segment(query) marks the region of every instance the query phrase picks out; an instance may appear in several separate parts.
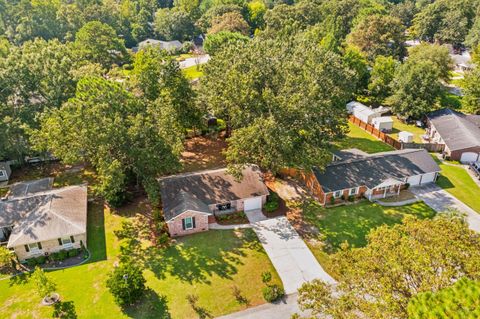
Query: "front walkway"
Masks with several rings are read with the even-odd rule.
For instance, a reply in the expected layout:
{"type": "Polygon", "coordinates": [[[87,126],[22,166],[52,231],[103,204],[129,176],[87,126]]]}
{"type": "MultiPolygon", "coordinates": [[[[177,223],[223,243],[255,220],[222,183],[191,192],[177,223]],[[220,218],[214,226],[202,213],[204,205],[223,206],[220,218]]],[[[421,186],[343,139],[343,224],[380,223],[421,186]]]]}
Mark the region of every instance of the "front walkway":
{"type": "Polygon", "coordinates": [[[270,219],[266,219],[260,211],[245,212],[258,237],[282,281],[286,294],[290,294],[294,293],[301,287],[303,283],[308,282],[314,279],[320,279],[331,284],[335,284],[335,280],[325,272],[302,239],[286,218],[282,216],[270,219]]]}
{"type": "Polygon", "coordinates": [[[465,214],[466,221],[469,225],[469,228],[475,231],[480,232],[480,215],[471,208],[446,191],[442,189],[438,186],[434,184],[430,184],[423,186],[410,188],[410,191],[414,193],[418,197],[424,201],[427,205],[431,207],[435,210],[439,212],[447,211],[450,209],[455,209],[465,214]]]}

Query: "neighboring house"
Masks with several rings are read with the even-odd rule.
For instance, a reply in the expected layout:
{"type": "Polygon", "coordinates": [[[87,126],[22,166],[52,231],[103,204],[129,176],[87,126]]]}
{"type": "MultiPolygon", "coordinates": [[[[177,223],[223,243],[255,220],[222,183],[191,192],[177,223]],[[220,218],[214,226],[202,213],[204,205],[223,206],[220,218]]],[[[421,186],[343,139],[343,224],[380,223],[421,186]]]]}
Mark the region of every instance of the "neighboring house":
{"type": "Polygon", "coordinates": [[[323,205],[332,203],[332,197],[334,202],[351,197],[359,198],[363,196],[371,200],[396,195],[407,185],[414,186],[435,182],[440,168],[425,149],[409,149],[372,154],[368,154],[356,149],[337,151],[333,156],[333,162],[322,171],[315,169],[312,175],[305,180],[307,185],[323,205]]]}
{"type": "Polygon", "coordinates": [[[181,42],[176,40],[172,41],[164,41],[152,39],[147,39],[137,44],[137,50],[141,50],[146,48],[147,47],[151,46],[159,48],[162,50],[171,51],[180,50],[183,46],[181,42]]]}
{"type": "Polygon", "coordinates": [[[16,184],[7,199],[0,202],[0,244],[5,245],[16,253],[20,261],[65,249],[78,248],[87,244],[87,186],[83,185],[44,190],[51,180],[45,179],[40,183],[36,181],[16,184]]]}
{"type": "Polygon", "coordinates": [[[373,109],[359,102],[355,101],[350,101],[352,102],[347,103],[346,107],[348,113],[354,116],[364,122],[370,124],[374,123],[372,119],[383,116],[381,115],[390,111],[390,109],[381,106],[375,109],[373,109]]]}
{"type": "Polygon", "coordinates": [[[0,182],[8,181],[11,174],[11,170],[10,165],[6,162],[0,162],[0,182]]]}
{"type": "Polygon", "coordinates": [[[262,179],[262,175],[257,166],[249,166],[242,170],[242,177],[238,180],[224,169],[211,170],[178,175],[171,176],[160,179],[161,194],[164,216],[171,236],[180,236],[208,230],[209,224],[215,221],[215,216],[237,212],[262,209],[269,192],[262,179]]]}
{"type": "Polygon", "coordinates": [[[429,113],[427,116],[428,135],[431,142],[445,144],[444,155],[452,160],[456,160],[465,163],[480,161],[480,115],[469,115],[446,108],[429,113]]]}
{"type": "Polygon", "coordinates": [[[450,56],[451,57],[453,61],[455,66],[455,70],[460,71],[468,71],[473,69],[474,65],[473,65],[470,53],[467,51],[465,51],[460,54],[451,53],[450,56]]]}

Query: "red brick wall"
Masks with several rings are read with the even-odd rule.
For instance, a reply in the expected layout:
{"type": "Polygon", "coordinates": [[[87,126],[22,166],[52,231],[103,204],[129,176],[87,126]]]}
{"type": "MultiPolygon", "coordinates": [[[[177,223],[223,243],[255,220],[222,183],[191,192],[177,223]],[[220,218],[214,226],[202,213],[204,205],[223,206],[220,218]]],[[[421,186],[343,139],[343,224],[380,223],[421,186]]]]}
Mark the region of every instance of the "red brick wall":
{"type": "MultiPolygon", "coordinates": [[[[354,197],[357,199],[361,198],[367,190],[367,187],[365,186],[360,186],[357,195],[354,197]]],[[[334,192],[330,192],[326,194],[326,202],[321,204],[331,204],[331,199],[333,196],[334,192]]],[[[349,190],[351,189],[346,189],[342,191],[345,199],[346,198],[348,201],[349,194],[349,190]]],[[[336,198],[335,203],[339,203],[343,201],[345,201],[340,197],[338,198],[336,198]]]]}
{"type": "Polygon", "coordinates": [[[473,147],[471,148],[465,149],[453,151],[449,154],[451,160],[455,160],[459,161],[461,157],[462,153],[467,152],[471,152],[480,153],[480,147],[473,147]]]}
{"type": "Polygon", "coordinates": [[[209,219],[208,215],[188,211],[178,216],[174,219],[166,223],[168,227],[169,232],[172,237],[181,236],[196,233],[208,230],[209,219]],[[186,218],[188,217],[195,217],[195,228],[188,230],[183,230],[182,225],[182,219],[186,218]]]}

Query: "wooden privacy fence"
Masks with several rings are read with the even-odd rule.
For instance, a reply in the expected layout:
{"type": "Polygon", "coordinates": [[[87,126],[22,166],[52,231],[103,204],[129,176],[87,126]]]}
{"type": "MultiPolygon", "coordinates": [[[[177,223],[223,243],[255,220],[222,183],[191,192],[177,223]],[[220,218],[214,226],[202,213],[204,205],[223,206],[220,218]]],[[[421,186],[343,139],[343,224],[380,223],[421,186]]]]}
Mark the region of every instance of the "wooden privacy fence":
{"type": "Polygon", "coordinates": [[[393,147],[398,150],[409,148],[414,148],[418,149],[423,148],[430,152],[443,152],[445,146],[444,144],[428,143],[404,143],[397,140],[387,134],[382,132],[377,129],[372,125],[364,122],[352,115],[349,117],[349,121],[385,143],[393,147]]]}

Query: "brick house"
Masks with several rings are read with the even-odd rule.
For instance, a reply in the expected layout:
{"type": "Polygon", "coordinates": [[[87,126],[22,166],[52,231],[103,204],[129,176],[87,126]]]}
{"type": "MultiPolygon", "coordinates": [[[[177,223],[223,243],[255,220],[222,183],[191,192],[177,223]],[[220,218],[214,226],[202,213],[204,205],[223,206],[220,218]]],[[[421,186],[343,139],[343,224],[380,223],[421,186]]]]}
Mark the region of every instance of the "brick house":
{"type": "Polygon", "coordinates": [[[45,255],[64,249],[78,248],[87,244],[86,230],[87,226],[87,189],[85,185],[72,186],[56,189],[51,189],[52,179],[45,179],[37,181],[13,184],[6,200],[0,201],[0,244],[5,245],[16,254],[19,260],[23,261],[29,258],[45,255]]]}
{"type": "Polygon", "coordinates": [[[164,216],[171,236],[180,236],[208,230],[209,224],[215,221],[215,216],[237,212],[262,209],[269,192],[263,181],[261,171],[255,166],[248,166],[242,170],[242,177],[238,180],[227,172],[226,168],[220,169],[196,172],[171,176],[160,179],[161,196],[164,216]]]}
{"type": "Polygon", "coordinates": [[[333,156],[333,161],[322,171],[314,167],[313,174],[303,177],[307,185],[322,205],[337,203],[352,197],[357,198],[365,197],[371,200],[397,195],[407,185],[416,186],[434,182],[438,175],[440,168],[425,149],[409,149],[372,154],[368,154],[356,149],[337,151],[333,156]]]}
{"type": "Polygon", "coordinates": [[[472,115],[466,114],[446,108],[432,112],[427,115],[427,130],[430,141],[435,143],[444,144],[445,148],[443,154],[446,158],[459,161],[463,163],[468,163],[480,161],[480,115],[472,115]]]}

